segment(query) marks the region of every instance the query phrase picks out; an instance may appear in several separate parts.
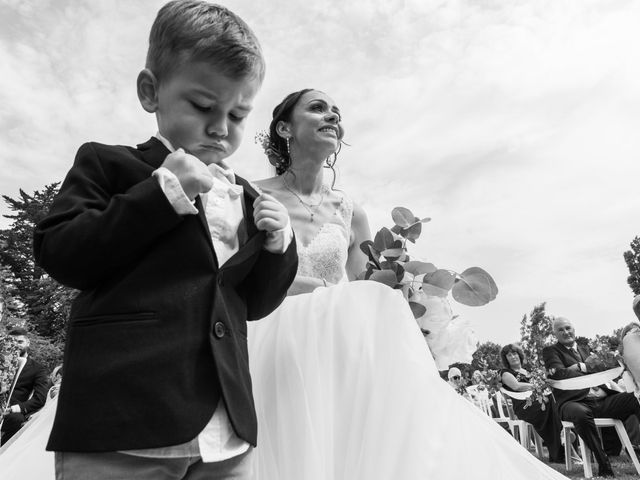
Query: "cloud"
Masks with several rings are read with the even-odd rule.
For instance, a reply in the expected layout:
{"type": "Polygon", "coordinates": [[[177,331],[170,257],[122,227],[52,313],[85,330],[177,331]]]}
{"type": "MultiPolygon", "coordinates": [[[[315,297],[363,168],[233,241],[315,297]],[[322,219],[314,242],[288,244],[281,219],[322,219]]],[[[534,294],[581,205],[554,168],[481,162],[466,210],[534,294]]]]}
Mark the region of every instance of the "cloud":
{"type": "MultiPolygon", "coordinates": [[[[483,1],[363,0],[325,2],[232,0],[226,5],[246,19],[260,39],[267,59],[267,76],[246,129],[246,140],[232,161],[240,173],[252,179],[271,175],[265,159],[251,137],[269,123],[272,108],[289,92],[311,86],[327,92],[340,104],[350,147],[343,148],[338,165],[339,183],[367,209],[373,230],[389,224],[393,206],[406,206],[421,216],[434,217],[413,249],[416,255],[457,271],[476,264],[493,273],[501,291],[495,303],[476,309],[453,306],[474,321],[481,339],[505,342],[517,339],[520,318],[537,303],[548,300],[548,310],[574,318],[581,334],[607,333],[629,320],[630,298],[622,252],[637,233],[640,136],[636,135],[640,117],[640,35],[635,20],[640,16],[640,4],[632,1],[483,1]]],[[[30,191],[63,178],[79,145],[87,140],[128,144],[138,143],[155,132],[153,117],[141,111],[135,93],[135,77],[144,63],[148,30],[161,1],[116,2],[60,1],[2,1],[0,13],[7,26],[0,34],[0,89],[1,193],[16,196],[18,187],[30,191]]]]}

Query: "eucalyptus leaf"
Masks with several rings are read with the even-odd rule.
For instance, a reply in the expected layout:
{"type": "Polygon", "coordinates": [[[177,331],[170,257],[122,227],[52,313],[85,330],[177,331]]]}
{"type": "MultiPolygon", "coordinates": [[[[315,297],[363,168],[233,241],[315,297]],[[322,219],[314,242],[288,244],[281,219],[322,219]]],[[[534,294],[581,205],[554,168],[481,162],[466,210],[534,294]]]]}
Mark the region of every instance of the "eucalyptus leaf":
{"type": "Polygon", "coordinates": [[[410,261],[404,264],[405,270],[414,275],[418,275],[423,274],[435,272],[438,269],[431,263],[419,261],[413,260],[415,261],[410,261]]]}
{"type": "Polygon", "coordinates": [[[485,276],[487,281],[488,281],[491,288],[491,300],[495,299],[498,293],[498,288],[496,283],[492,277],[488,272],[483,269],[479,267],[469,267],[460,274],[460,278],[465,278],[469,276],[475,275],[477,274],[485,276]]]}
{"type": "Polygon", "coordinates": [[[415,319],[422,317],[426,312],[426,307],[420,303],[416,302],[409,301],[409,305],[411,309],[415,319]]]}
{"type": "Polygon", "coordinates": [[[395,225],[389,230],[392,232],[398,235],[404,236],[403,233],[404,229],[401,227],[397,225],[395,225]]]}
{"type": "Polygon", "coordinates": [[[394,271],[388,270],[382,270],[378,271],[374,271],[369,278],[369,280],[373,280],[382,283],[391,287],[395,286],[397,282],[397,277],[394,271]]]}
{"type": "Polygon", "coordinates": [[[395,269],[396,273],[397,282],[401,282],[403,277],[404,277],[404,269],[401,264],[396,264],[396,267],[398,268],[395,269]]]}
{"type": "Polygon", "coordinates": [[[438,287],[448,292],[453,287],[455,280],[455,274],[447,270],[439,269],[434,272],[429,273],[424,276],[423,283],[428,284],[432,286],[438,287]]]}
{"type": "Polygon", "coordinates": [[[397,207],[392,210],[392,218],[395,224],[396,225],[403,228],[407,228],[408,227],[415,222],[415,217],[413,213],[408,209],[404,207],[397,207]]]}
{"type": "Polygon", "coordinates": [[[373,241],[371,240],[366,240],[362,242],[361,242],[359,246],[360,250],[366,255],[369,256],[370,254],[371,249],[373,249],[373,241]]]}
{"type": "Polygon", "coordinates": [[[388,259],[393,258],[398,258],[404,253],[404,249],[402,248],[391,248],[383,251],[381,253],[384,257],[388,259]]]}
{"type": "Polygon", "coordinates": [[[495,299],[498,292],[497,286],[490,275],[485,271],[478,267],[471,267],[460,274],[458,279],[452,289],[452,296],[458,302],[468,306],[481,306],[486,304],[495,299]]]}
{"type": "Polygon", "coordinates": [[[415,243],[415,240],[419,238],[422,230],[422,223],[416,223],[411,226],[404,232],[407,234],[403,235],[403,236],[413,243],[415,243]]]}
{"type": "Polygon", "coordinates": [[[384,227],[376,233],[373,244],[374,248],[378,251],[382,251],[388,248],[392,248],[395,241],[395,237],[388,228],[384,227]]]}

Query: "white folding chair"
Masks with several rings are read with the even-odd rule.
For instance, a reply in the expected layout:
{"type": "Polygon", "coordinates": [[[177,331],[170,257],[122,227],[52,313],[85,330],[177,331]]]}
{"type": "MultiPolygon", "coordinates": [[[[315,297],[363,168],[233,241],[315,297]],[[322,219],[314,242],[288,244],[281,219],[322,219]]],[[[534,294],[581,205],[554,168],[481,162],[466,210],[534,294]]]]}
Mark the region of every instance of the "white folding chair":
{"type": "MultiPolygon", "coordinates": [[[[509,416],[510,426],[514,433],[514,437],[519,440],[520,444],[527,449],[529,449],[529,445],[533,443],[537,457],[543,459],[543,451],[542,439],[536,431],[532,424],[520,419],[516,416],[512,406],[509,402],[505,401],[506,408],[509,416]]],[[[500,393],[513,398],[513,393],[501,387],[500,393]]],[[[525,398],[531,395],[529,391],[525,398]]],[[[525,392],[517,392],[521,394],[525,392]]]]}
{"type": "MultiPolygon", "coordinates": [[[[622,375],[623,367],[617,367],[600,372],[562,380],[548,380],[549,384],[554,388],[562,390],[575,390],[593,387],[606,383],[622,375]]],[[[610,418],[594,418],[595,426],[599,428],[606,427],[614,427],[623,446],[631,459],[636,470],[640,476],[640,464],[633,448],[630,440],[623,423],[621,420],[610,418]]],[[[571,471],[572,465],[572,460],[569,449],[571,444],[570,439],[570,432],[575,429],[575,425],[571,422],[567,421],[562,421],[565,447],[565,453],[566,469],[571,471]]],[[[584,442],[582,438],[578,435],[579,442],[583,464],[585,478],[592,478],[593,474],[591,464],[591,452],[584,442]]]]}
{"type": "MultiPolygon", "coordinates": [[[[640,464],[623,423],[621,420],[610,418],[595,418],[594,422],[599,429],[603,427],[614,427],[619,438],[639,475],[640,475],[640,464]]],[[[564,442],[565,444],[565,466],[567,471],[571,470],[573,466],[572,458],[570,452],[570,432],[575,429],[575,425],[571,422],[567,421],[562,421],[564,442]]],[[[585,478],[593,478],[593,473],[591,463],[591,451],[585,443],[583,439],[578,435],[581,456],[583,461],[584,474],[585,478]]]]}

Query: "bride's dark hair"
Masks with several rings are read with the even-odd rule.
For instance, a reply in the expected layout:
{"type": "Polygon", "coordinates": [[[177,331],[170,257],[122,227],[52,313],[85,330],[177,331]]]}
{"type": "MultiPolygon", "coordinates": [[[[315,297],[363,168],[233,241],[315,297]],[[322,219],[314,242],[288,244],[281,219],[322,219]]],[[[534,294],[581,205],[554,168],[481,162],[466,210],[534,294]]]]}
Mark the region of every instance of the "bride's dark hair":
{"type": "MultiPolygon", "coordinates": [[[[291,164],[291,159],[289,150],[286,139],[280,136],[277,131],[277,126],[280,121],[290,122],[293,110],[302,96],[311,91],[317,91],[311,87],[295,92],[291,93],[284,98],[282,102],[275,107],[272,114],[272,120],[269,126],[267,144],[263,146],[271,164],[275,166],[277,175],[282,175],[288,170],[291,164]]],[[[337,154],[340,150],[342,141],[340,141],[338,150],[333,156],[333,160],[327,159],[326,163],[326,167],[332,169],[335,183],[335,171],[333,167],[337,158],[337,154]]]]}

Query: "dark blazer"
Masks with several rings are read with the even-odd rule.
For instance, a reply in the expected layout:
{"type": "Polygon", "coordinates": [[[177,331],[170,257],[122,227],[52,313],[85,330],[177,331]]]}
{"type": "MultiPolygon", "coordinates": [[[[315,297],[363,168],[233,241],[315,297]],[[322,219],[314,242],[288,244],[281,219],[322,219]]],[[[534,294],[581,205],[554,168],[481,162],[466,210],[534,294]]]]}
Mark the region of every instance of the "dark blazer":
{"type": "Polygon", "coordinates": [[[196,201],[199,215],[177,215],[152,174],[170,152],[154,137],[136,148],[88,143],[81,147],[47,217],[37,226],[34,237],[35,260],[57,281],[80,290],[71,310],[64,360],[65,367],[54,425],[47,448],[56,451],[96,452],[158,447],[179,444],[195,438],[211,418],[219,400],[224,401],[237,436],[256,445],[257,427],[248,362],[246,321],[259,319],[271,313],[282,301],[298,270],[295,240],[283,255],[264,251],[265,232],[258,231],[253,221],[253,202],[258,193],[245,181],[237,176],[237,182],[245,187],[245,241],[238,252],[219,268],[199,196],[196,201]]]}
{"type": "MultiPolygon", "coordinates": [[[[589,357],[590,353],[588,349],[582,346],[578,345],[578,354],[558,343],[543,348],[543,360],[550,379],[559,380],[585,375],[585,373],[567,369],[573,365],[582,362],[583,362],[589,357]]],[[[589,388],[576,390],[565,390],[553,389],[553,393],[560,410],[562,410],[562,405],[568,401],[574,401],[579,402],[585,399],[589,392],[589,388]]],[[[614,394],[618,392],[602,387],[610,394],[614,394]]]]}
{"type": "Polygon", "coordinates": [[[28,356],[27,360],[18,377],[10,399],[10,405],[19,405],[22,414],[27,416],[36,412],[44,406],[49,388],[49,381],[47,373],[43,366],[28,356]]]}

